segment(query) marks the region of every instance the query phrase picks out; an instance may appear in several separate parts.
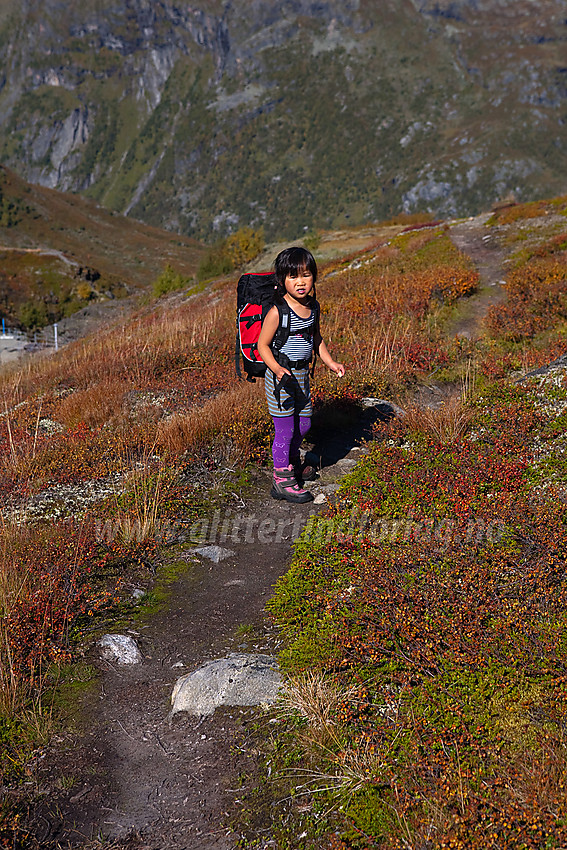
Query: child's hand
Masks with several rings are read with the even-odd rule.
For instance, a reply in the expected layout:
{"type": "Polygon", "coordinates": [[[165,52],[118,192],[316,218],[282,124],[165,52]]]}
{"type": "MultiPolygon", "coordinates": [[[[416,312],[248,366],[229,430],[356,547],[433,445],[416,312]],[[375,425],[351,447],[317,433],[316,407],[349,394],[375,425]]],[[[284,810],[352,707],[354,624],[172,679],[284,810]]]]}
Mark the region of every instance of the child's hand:
{"type": "Polygon", "coordinates": [[[291,376],[291,372],[283,367],[280,366],[276,372],[274,373],[279,383],[281,381],[284,375],[286,375],[291,376]]]}
{"type": "Polygon", "coordinates": [[[344,377],[345,371],[345,367],[339,363],[333,362],[329,368],[340,378],[344,377]]]}

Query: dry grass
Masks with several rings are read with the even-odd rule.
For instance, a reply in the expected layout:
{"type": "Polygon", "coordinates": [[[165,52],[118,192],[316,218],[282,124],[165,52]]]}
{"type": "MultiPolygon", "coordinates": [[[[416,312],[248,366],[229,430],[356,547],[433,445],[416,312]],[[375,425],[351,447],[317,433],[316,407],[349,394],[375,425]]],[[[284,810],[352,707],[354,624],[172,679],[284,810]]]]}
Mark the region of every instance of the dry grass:
{"type": "Polygon", "coordinates": [[[475,417],[475,412],[470,403],[475,391],[476,381],[476,365],[469,360],[458,392],[450,394],[447,398],[439,407],[433,408],[419,406],[411,399],[403,405],[405,413],[404,424],[409,431],[413,431],[430,436],[442,444],[452,443],[462,438],[467,432],[475,417]]]}
{"type": "Polygon", "coordinates": [[[335,762],[335,751],[341,748],[341,726],[339,718],[341,707],[357,698],[359,689],[355,687],[345,689],[330,681],[319,671],[311,671],[286,682],[281,691],[278,703],[278,711],[281,717],[298,717],[305,721],[305,729],[300,733],[299,738],[307,752],[322,751],[326,759],[335,762]]]}
{"type": "Polygon", "coordinates": [[[404,408],[405,412],[404,423],[409,430],[428,435],[432,437],[440,443],[444,444],[453,442],[463,437],[467,431],[474,418],[474,412],[459,395],[449,397],[439,408],[424,408],[412,403],[406,404],[404,408]]]}
{"type": "MultiPolygon", "coordinates": [[[[5,400],[4,409],[0,416],[0,429],[6,431],[8,451],[0,455],[0,471],[9,475],[12,479],[21,480],[29,478],[34,462],[39,450],[39,428],[42,411],[42,402],[40,398],[34,412],[33,419],[28,430],[23,432],[13,420],[14,410],[9,408],[7,400],[5,400]]],[[[30,480],[29,492],[33,489],[33,484],[30,480]]],[[[28,411],[31,413],[31,406],[28,411]]]]}
{"type": "Polygon", "coordinates": [[[371,340],[367,357],[367,369],[383,374],[399,374],[400,369],[405,370],[408,366],[407,354],[404,344],[410,339],[412,332],[410,321],[393,320],[387,323],[382,323],[379,329],[375,331],[374,335],[371,340]]]}
{"type": "Polygon", "coordinates": [[[123,415],[124,398],[126,390],[125,383],[116,379],[98,383],[87,389],[75,391],[62,399],[58,407],[57,418],[64,426],[74,427],[83,422],[90,428],[99,428],[108,423],[113,422],[117,424],[123,415]]]}
{"type": "Polygon", "coordinates": [[[237,462],[254,440],[254,429],[250,427],[250,422],[269,422],[268,415],[264,410],[263,389],[262,381],[254,384],[241,383],[234,389],[221,393],[208,401],[201,407],[182,414],[176,414],[159,424],[157,435],[157,444],[160,449],[176,454],[206,446],[211,446],[219,433],[233,444],[235,451],[233,462],[237,462]],[[248,420],[243,422],[243,411],[248,411],[248,420]]]}
{"type": "Polygon", "coordinates": [[[358,688],[341,689],[337,684],[332,682],[319,671],[311,671],[301,676],[288,680],[282,688],[278,704],[280,713],[285,716],[299,715],[304,718],[311,729],[326,729],[336,724],[336,718],[339,708],[345,701],[353,698],[358,692],[358,688]]]}
{"type": "Polygon", "coordinates": [[[0,374],[0,389],[12,406],[30,395],[49,392],[59,388],[63,379],[66,386],[76,390],[88,390],[99,384],[105,387],[123,384],[126,390],[132,387],[142,389],[157,376],[164,377],[169,373],[176,373],[180,358],[184,358],[194,349],[207,348],[214,333],[214,346],[231,344],[233,336],[233,301],[225,298],[219,303],[211,303],[210,296],[204,295],[183,304],[139,314],[126,324],[100,331],[96,335],[77,341],[49,357],[28,359],[18,371],[9,370],[0,374]]]}
{"type": "MultiPolygon", "coordinates": [[[[360,687],[344,688],[328,680],[322,672],[312,671],[287,681],[282,690],[278,704],[279,715],[283,717],[301,717],[305,722],[305,728],[296,736],[307,757],[323,765],[323,769],[307,767],[293,770],[291,776],[295,782],[300,782],[295,789],[298,794],[329,793],[338,800],[347,800],[379,776],[386,761],[387,754],[382,753],[368,738],[354,745],[344,740],[341,713],[345,706],[355,704],[360,697],[360,687]]],[[[396,736],[389,748],[395,746],[396,736]]]]}
{"type": "Polygon", "coordinates": [[[328,753],[325,760],[329,768],[328,770],[316,770],[308,768],[300,768],[293,771],[294,780],[301,779],[302,783],[298,785],[296,790],[301,794],[331,793],[341,800],[345,798],[349,799],[379,776],[387,763],[384,755],[376,752],[374,746],[367,741],[356,748],[350,747],[344,751],[337,754],[328,753]]]}
{"type": "MultiPolygon", "coordinates": [[[[127,477],[123,486],[123,493],[115,500],[120,504],[126,503],[124,507],[118,507],[112,519],[113,534],[119,540],[127,544],[144,542],[159,537],[162,529],[162,511],[169,492],[176,479],[175,471],[168,467],[165,461],[152,459],[150,453],[143,460],[136,463],[136,467],[127,477]]],[[[125,468],[133,469],[134,459],[125,460],[125,468]]]]}

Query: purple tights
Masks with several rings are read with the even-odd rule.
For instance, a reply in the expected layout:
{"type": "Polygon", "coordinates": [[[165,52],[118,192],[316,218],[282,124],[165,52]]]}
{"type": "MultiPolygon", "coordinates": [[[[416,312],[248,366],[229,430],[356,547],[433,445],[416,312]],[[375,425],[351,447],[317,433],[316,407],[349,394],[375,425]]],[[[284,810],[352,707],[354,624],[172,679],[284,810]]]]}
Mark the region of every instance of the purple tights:
{"type": "Polygon", "coordinates": [[[272,417],[274,422],[275,434],[272,449],[274,469],[282,469],[287,467],[292,459],[298,456],[301,443],[311,424],[311,417],[290,415],[283,417],[272,417]]]}

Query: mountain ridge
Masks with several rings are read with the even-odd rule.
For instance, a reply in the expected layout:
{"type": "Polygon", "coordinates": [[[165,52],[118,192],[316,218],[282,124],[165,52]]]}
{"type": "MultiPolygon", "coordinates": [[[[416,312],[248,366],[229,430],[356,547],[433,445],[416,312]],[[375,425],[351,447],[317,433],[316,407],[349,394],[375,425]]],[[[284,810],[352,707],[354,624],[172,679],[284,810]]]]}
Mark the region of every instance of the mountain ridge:
{"type": "Polygon", "coordinates": [[[567,36],[565,0],[546,0],[536,6],[528,0],[436,0],[321,2],[290,0],[286,3],[201,0],[198,5],[113,0],[61,7],[53,0],[27,3],[21,10],[9,0],[0,29],[0,52],[4,83],[0,91],[0,158],[32,182],[87,194],[108,207],[166,229],[212,240],[245,225],[264,228],[268,237],[296,238],[308,229],[335,227],[386,218],[397,212],[427,210],[441,215],[474,214],[512,191],[522,200],[562,193],[567,162],[564,127],[567,99],[563,45],[567,36]]]}

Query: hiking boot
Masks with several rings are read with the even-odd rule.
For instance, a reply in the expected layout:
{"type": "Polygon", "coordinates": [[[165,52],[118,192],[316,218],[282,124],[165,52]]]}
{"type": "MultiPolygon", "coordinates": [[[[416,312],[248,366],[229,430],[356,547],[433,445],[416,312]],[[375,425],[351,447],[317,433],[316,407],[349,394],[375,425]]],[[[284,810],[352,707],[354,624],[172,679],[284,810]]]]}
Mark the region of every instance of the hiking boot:
{"type": "Polygon", "coordinates": [[[305,503],[313,500],[313,495],[308,491],[301,488],[297,483],[293,468],[291,465],[283,469],[274,469],[273,478],[273,482],[270,494],[274,499],[283,500],[294,503],[305,503]]]}
{"type": "Polygon", "coordinates": [[[291,459],[291,463],[294,471],[295,477],[297,481],[311,481],[315,480],[317,476],[317,472],[315,468],[307,464],[303,464],[299,455],[295,458],[291,459]]]}

